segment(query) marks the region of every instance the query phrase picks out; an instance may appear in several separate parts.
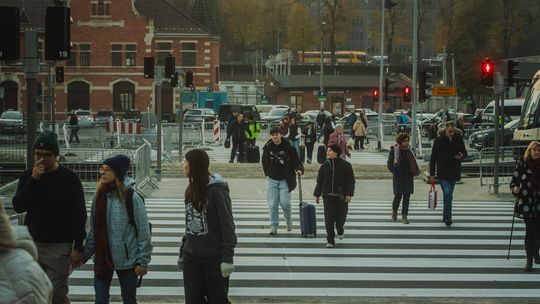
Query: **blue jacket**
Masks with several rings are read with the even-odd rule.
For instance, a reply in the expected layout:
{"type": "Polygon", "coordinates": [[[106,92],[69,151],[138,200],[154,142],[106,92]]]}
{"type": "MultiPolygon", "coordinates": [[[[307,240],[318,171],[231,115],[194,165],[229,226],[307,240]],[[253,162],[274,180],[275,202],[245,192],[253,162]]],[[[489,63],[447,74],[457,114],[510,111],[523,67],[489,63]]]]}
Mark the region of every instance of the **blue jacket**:
{"type": "MultiPolygon", "coordinates": [[[[129,222],[129,218],[124,203],[121,203],[118,197],[115,193],[107,193],[107,220],[108,238],[112,259],[115,269],[127,269],[132,268],[136,265],[146,266],[150,262],[153,245],[152,246],[148,219],[142,198],[134,191],[133,202],[133,212],[134,218],[138,232],[138,238],[135,232],[135,228],[129,222]]],[[[94,230],[95,214],[95,207],[96,199],[94,198],[91,209],[90,224],[90,230],[84,246],[84,254],[86,258],[92,257],[95,252],[94,230]]],[[[135,181],[130,177],[126,177],[124,183],[126,189],[134,187],[135,181]]]]}

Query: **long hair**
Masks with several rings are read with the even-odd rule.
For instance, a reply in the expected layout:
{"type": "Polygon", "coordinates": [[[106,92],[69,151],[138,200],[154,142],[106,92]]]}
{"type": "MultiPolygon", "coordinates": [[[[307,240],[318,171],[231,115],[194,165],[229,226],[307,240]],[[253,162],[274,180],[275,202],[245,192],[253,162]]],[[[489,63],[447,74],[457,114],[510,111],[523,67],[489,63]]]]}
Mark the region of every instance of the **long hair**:
{"type": "Polygon", "coordinates": [[[531,153],[532,149],[533,149],[538,146],[540,146],[540,142],[538,141],[533,141],[532,140],[525,151],[524,156],[524,160],[527,161],[531,159],[532,158],[531,153]]]}
{"type": "MultiPolygon", "coordinates": [[[[125,188],[124,184],[119,178],[115,176],[115,180],[114,182],[116,187],[115,191],[118,197],[120,202],[125,205],[125,188]]],[[[105,190],[107,186],[106,187],[107,184],[105,183],[100,179],[97,185],[97,187],[95,197],[98,198],[105,190]]]]}
{"type": "Polygon", "coordinates": [[[209,163],[209,157],[205,151],[198,149],[194,149],[187,152],[185,156],[186,161],[189,163],[190,168],[188,178],[189,176],[189,183],[185,193],[185,203],[191,203],[196,210],[200,212],[204,209],[205,203],[204,194],[205,196],[205,190],[210,180],[209,163]]]}

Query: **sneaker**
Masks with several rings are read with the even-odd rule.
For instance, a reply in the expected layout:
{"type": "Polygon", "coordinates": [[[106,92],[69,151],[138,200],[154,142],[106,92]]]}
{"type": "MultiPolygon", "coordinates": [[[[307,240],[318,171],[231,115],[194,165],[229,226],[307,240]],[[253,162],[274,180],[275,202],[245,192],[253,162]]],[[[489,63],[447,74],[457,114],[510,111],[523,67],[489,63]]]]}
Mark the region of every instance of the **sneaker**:
{"type": "Polygon", "coordinates": [[[269,236],[270,235],[277,235],[277,227],[272,227],[270,230],[269,236]]]}
{"type": "Polygon", "coordinates": [[[397,221],[397,210],[392,210],[392,214],[391,217],[392,221],[397,221]]]}
{"type": "Polygon", "coordinates": [[[409,219],[408,221],[407,215],[402,215],[401,223],[402,222],[404,224],[409,224],[409,219]]]}
{"type": "Polygon", "coordinates": [[[230,160],[229,163],[233,163],[234,161],[235,160],[230,160]]]}
{"type": "Polygon", "coordinates": [[[287,231],[290,231],[288,232],[292,231],[293,226],[291,222],[290,224],[287,224],[287,231]]]}
{"type": "Polygon", "coordinates": [[[327,243],[326,246],[326,248],[334,248],[334,244],[330,243],[327,243]]]}
{"type": "Polygon", "coordinates": [[[344,236],[343,234],[339,235],[339,233],[337,236],[339,240],[343,240],[344,236]]]}
{"type": "Polygon", "coordinates": [[[453,223],[451,219],[447,219],[445,222],[445,225],[448,227],[450,227],[452,224],[453,223]]]}

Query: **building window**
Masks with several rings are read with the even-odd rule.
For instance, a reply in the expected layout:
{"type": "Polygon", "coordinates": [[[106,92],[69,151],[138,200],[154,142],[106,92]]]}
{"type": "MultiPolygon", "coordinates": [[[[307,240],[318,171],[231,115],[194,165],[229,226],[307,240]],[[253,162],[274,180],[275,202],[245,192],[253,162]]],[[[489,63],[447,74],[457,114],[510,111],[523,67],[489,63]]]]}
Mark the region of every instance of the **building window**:
{"type": "Polygon", "coordinates": [[[126,66],[135,66],[136,64],[136,44],[126,44],[125,47],[126,66]]]}
{"type": "Polygon", "coordinates": [[[70,54],[69,58],[66,63],[67,66],[76,66],[77,64],[77,44],[73,44],[73,45],[71,48],[70,54]]]}
{"type": "Polygon", "coordinates": [[[80,66],[90,66],[91,60],[90,61],[91,53],[91,49],[90,44],[79,44],[79,50],[80,62],[80,66]]]}
{"type": "Polygon", "coordinates": [[[294,96],[290,96],[290,100],[291,108],[293,108],[297,110],[299,112],[303,111],[303,96],[299,95],[292,95],[294,96]]]}
{"type": "Polygon", "coordinates": [[[122,44],[112,44],[111,47],[111,65],[114,66],[122,66],[122,44]]]}
{"type": "Polygon", "coordinates": [[[190,42],[184,42],[182,43],[181,44],[181,66],[196,66],[196,56],[197,52],[196,47],[196,43],[190,42]]]}
{"type": "Polygon", "coordinates": [[[158,42],[156,43],[157,61],[157,65],[159,65],[163,66],[165,62],[165,58],[171,54],[172,52],[172,43],[170,42],[158,42]]]}
{"type": "Polygon", "coordinates": [[[110,0],[94,0],[91,2],[92,10],[92,16],[110,16],[110,0]]]}

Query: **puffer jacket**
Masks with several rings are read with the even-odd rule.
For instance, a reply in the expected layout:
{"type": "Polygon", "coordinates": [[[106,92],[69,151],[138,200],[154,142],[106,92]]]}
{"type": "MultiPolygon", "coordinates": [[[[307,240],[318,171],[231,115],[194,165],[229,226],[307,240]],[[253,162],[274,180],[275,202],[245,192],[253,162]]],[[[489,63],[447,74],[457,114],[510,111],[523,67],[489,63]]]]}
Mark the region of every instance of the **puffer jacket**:
{"type": "Polygon", "coordinates": [[[366,128],[362,121],[361,120],[357,120],[354,125],[353,128],[355,137],[356,136],[361,137],[365,137],[366,135],[366,128]]]}
{"type": "Polygon", "coordinates": [[[5,251],[0,249],[0,302],[6,304],[17,304],[51,303],[53,287],[48,277],[37,262],[37,250],[29,233],[26,227],[21,226],[15,228],[18,247],[5,251]]]}
{"type": "MultiPolygon", "coordinates": [[[[145,207],[142,198],[134,191],[133,202],[133,214],[137,230],[129,223],[129,217],[124,203],[121,203],[116,193],[107,193],[107,223],[109,247],[112,259],[115,269],[129,269],[137,265],[145,266],[149,264],[153,247],[151,240],[149,224],[145,207]]],[[[94,232],[96,199],[94,198],[91,209],[90,228],[84,247],[84,255],[87,259],[93,256],[95,252],[95,245],[94,232]]],[[[130,177],[126,177],[124,183],[125,189],[133,188],[136,182],[130,177]]]]}

